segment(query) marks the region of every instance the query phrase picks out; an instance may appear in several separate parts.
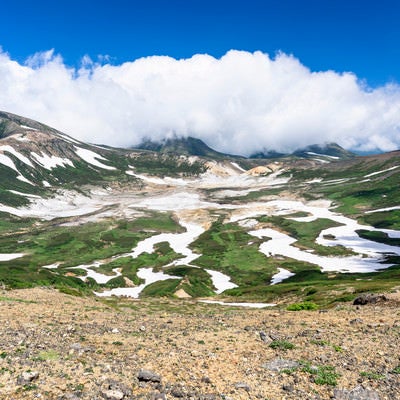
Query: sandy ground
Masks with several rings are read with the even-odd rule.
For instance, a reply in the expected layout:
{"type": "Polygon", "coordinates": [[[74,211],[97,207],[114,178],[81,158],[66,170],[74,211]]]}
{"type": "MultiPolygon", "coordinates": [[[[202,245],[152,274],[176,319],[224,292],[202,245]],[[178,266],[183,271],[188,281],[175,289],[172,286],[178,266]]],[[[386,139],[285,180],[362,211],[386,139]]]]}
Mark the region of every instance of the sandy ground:
{"type": "Polygon", "coordinates": [[[391,301],[358,307],[348,304],[330,310],[291,312],[275,308],[257,309],[244,309],[197,303],[191,300],[122,300],[118,303],[109,303],[97,298],[80,298],[62,294],[52,289],[37,289],[4,291],[0,295],[0,399],[7,399],[213,399],[341,399],[339,389],[363,390],[379,399],[398,399],[400,390],[400,355],[400,320],[399,295],[391,294],[391,301]],[[269,363],[281,360],[307,363],[315,371],[332,367],[339,375],[336,386],[317,383],[316,376],[304,370],[304,366],[277,372],[269,363]],[[147,369],[159,375],[154,382],[139,381],[138,374],[141,369],[147,369]],[[294,349],[274,349],[269,346],[273,339],[294,344],[294,349]]]}

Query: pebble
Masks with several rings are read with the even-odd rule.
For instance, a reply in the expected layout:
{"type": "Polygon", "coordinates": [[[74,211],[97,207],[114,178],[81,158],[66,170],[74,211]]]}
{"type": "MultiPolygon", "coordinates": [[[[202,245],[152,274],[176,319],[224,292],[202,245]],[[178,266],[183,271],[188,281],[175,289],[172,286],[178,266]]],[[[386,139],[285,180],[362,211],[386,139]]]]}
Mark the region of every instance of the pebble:
{"type": "Polygon", "coordinates": [[[377,392],[367,388],[363,388],[362,386],[358,386],[351,390],[343,389],[334,389],[334,400],[382,400],[377,392]]]}
{"type": "Polygon", "coordinates": [[[238,389],[242,389],[248,392],[252,389],[250,387],[247,383],[241,382],[239,382],[235,384],[235,388],[238,389]]]}
{"type": "Polygon", "coordinates": [[[291,360],[283,359],[279,359],[279,358],[271,361],[262,365],[263,368],[273,371],[277,371],[278,372],[284,369],[296,368],[300,365],[298,362],[291,360]]]}
{"type": "Polygon", "coordinates": [[[150,370],[149,370],[144,369],[140,370],[137,376],[138,380],[142,382],[161,382],[161,376],[150,370]]]}
{"type": "Polygon", "coordinates": [[[107,390],[102,393],[103,397],[108,400],[122,400],[124,397],[125,396],[123,392],[118,390],[107,390]]]}
{"type": "Polygon", "coordinates": [[[39,373],[36,371],[31,371],[29,372],[24,372],[20,375],[18,376],[17,380],[17,384],[20,385],[27,385],[33,381],[38,379],[39,377],[39,373]]]}

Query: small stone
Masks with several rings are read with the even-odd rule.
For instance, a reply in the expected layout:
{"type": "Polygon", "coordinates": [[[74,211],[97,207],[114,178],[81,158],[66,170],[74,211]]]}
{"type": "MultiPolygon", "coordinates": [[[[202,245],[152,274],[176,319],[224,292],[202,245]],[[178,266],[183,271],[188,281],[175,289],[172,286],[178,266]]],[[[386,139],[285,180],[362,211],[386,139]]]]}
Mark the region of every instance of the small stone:
{"type": "Polygon", "coordinates": [[[80,400],[80,399],[76,394],[72,393],[67,393],[65,394],[60,397],[58,397],[58,400],[80,400]]]}
{"type": "Polygon", "coordinates": [[[259,334],[260,335],[260,339],[264,342],[266,342],[266,343],[271,341],[270,337],[268,337],[264,331],[260,331],[259,334]]]}
{"type": "Polygon", "coordinates": [[[289,384],[283,384],[282,388],[284,391],[293,392],[294,390],[294,389],[293,385],[289,384]]]}
{"type": "Polygon", "coordinates": [[[152,400],[167,400],[167,398],[165,394],[163,393],[153,393],[150,398],[152,400]]]}
{"type": "Polygon", "coordinates": [[[113,328],[115,329],[112,329],[111,333],[116,334],[120,333],[119,329],[117,328],[113,328]]]}
{"type": "Polygon", "coordinates": [[[387,297],[384,295],[377,295],[373,294],[369,293],[371,294],[363,294],[359,296],[353,301],[353,305],[358,305],[375,304],[379,302],[383,302],[387,301],[387,297]]]}
{"type": "Polygon", "coordinates": [[[144,382],[161,382],[161,376],[157,374],[152,371],[144,369],[143,369],[139,371],[138,376],[137,376],[139,381],[144,382]]]}
{"type": "Polygon", "coordinates": [[[102,395],[105,399],[110,400],[121,400],[124,398],[124,394],[122,391],[116,390],[107,390],[102,393],[102,395]]]}
{"type": "Polygon", "coordinates": [[[280,359],[275,359],[270,362],[263,364],[262,367],[269,370],[278,372],[285,369],[297,368],[300,364],[297,362],[292,360],[280,359]]]}
{"type": "Polygon", "coordinates": [[[252,389],[250,387],[247,383],[241,382],[239,382],[235,384],[235,388],[238,389],[242,389],[248,392],[252,389]]]}
{"type": "Polygon", "coordinates": [[[211,379],[207,376],[203,376],[201,379],[201,382],[208,384],[212,383],[211,382],[211,379]]]}
{"type": "Polygon", "coordinates": [[[363,322],[363,320],[359,318],[356,318],[351,320],[348,322],[352,325],[362,324],[363,322]]]}
{"type": "Polygon", "coordinates": [[[361,386],[358,386],[351,390],[343,389],[334,389],[334,395],[333,399],[338,400],[380,400],[380,397],[378,393],[370,389],[366,388],[366,389],[361,386]]]}
{"type": "Polygon", "coordinates": [[[26,385],[39,378],[39,373],[36,371],[32,371],[30,372],[23,372],[17,379],[17,384],[20,385],[26,385]]]}
{"type": "Polygon", "coordinates": [[[141,332],[145,332],[146,331],[146,327],[143,325],[139,327],[139,329],[141,332]]]}

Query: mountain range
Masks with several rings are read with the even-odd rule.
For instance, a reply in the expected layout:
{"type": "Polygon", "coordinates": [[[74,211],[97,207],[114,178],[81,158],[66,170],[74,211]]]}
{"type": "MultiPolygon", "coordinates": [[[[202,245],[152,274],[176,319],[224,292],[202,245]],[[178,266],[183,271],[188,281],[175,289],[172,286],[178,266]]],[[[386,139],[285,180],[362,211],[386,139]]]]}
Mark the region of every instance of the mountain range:
{"type": "Polygon", "coordinates": [[[359,157],[333,143],[309,146],[289,154],[279,154],[263,150],[249,158],[219,153],[198,139],[173,137],[158,143],[148,140],[133,149],[120,149],[85,143],[38,122],[6,112],[0,112],[0,281],[10,287],[45,285],[55,286],[65,291],[98,295],[198,297],[218,296],[233,299],[272,301],[290,294],[318,302],[332,303],[372,287],[370,282],[379,287],[389,288],[398,285],[400,261],[400,197],[398,186],[400,179],[400,151],[359,157]]]}

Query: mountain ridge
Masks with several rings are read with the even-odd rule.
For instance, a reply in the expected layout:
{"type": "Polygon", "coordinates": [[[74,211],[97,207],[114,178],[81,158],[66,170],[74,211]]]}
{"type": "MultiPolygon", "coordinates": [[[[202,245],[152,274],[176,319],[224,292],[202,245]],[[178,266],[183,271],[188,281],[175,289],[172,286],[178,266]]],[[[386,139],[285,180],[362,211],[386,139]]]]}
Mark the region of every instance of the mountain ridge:
{"type": "MultiPolygon", "coordinates": [[[[205,297],[223,293],[227,297],[271,301],[285,286],[297,292],[305,280],[325,294],[325,281],[331,278],[329,268],[334,268],[338,276],[338,288],[346,278],[354,286],[354,278],[361,279],[358,287],[364,287],[363,272],[370,271],[369,276],[381,278],[380,284],[390,286],[400,260],[397,237],[388,236],[400,229],[399,152],[363,157],[338,158],[337,153],[323,154],[321,147],[307,147],[302,154],[273,159],[212,158],[166,151],[109,148],[83,143],[18,116],[2,114],[4,136],[0,141],[0,263],[0,280],[11,286],[55,282],[83,292],[106,296],[116,293],[130,293],[134,296],[178,296],[205,297]],[[270,251],[266,249],[284,238],[289,243],[298,242],[298,248],[289,244],[270,251]],[[356,245],[341,240],[341,227],[346,228],[356,245]],[[359,242],[374,242],[375,259],[359,242]]],[[[214,151],[200,141],[183,142],[192,151],[214,151]]],[[[335,299],[334,294],[324,297],[318,294],[314,300],[335,299]]]]}

